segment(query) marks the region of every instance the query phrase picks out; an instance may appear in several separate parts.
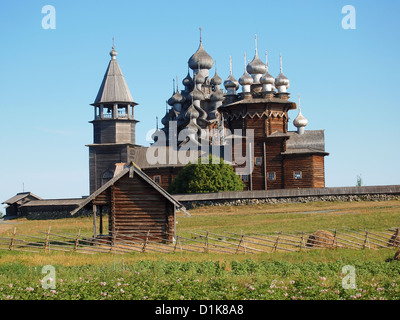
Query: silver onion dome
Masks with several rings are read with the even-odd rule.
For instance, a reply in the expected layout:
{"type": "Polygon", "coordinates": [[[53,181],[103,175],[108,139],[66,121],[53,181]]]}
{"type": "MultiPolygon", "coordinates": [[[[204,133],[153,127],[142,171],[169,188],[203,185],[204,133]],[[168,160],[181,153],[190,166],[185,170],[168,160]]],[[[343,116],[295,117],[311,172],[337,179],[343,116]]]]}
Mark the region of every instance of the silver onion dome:
{"type": "Polygon", "coordinates": [[[242,86],[245,85],[249,85],[253,84],[254,80],[246,70],[243,75],[239,78],[239,82],[242,86]]]}
{"type": "Polygon", "coordinates": [[[188,87],[192,86],[194,82],[193,81],[192,76],[191,78],[190,73],[188,69],[188,73],[186,77],[182,80],[182,84],[186,87],[188,87]]]}
{"type": "Polygon", "coordinates": [[[196,52],[189,58],[188,63],[189,67],[193,70],[200,68],[201,69],[211,69],[213,65],[213,61],[212,57],[204,50],[201,40],[200,44],[196,52]]]}
{"type": "Polygon", "coordinates": [[[176,103],[180,103],[182,104],[185,100],[185,99],[180,93],[178,89],[173,95],[167,102],[170,106],[174,106],[176,103]]]}
{"type": "Polygon", "coordinates": [[[256,54],[252,61],[248,64],[246,69],[249,74],[264,74],[266,71],[266,66],[261,60],[258,56],[257,52],[256,54]]]}
{"type": "Polygon", "coordinates": [[[238,89],[239,85],[239,82],[234,78],[232,74],[224,81],[224,86],[227,90],[229,88],[233,88],[238,89]]]}
{"type": "Polygon", "coordinates": [[[290,86],[290,82],[288,78],[281,72],[275,80],[275,86],[278,87],[282,86],[286,86],[287,90],[290,86]]]}
{"type": "Polygon", "coordinates": [[[293,122],[293,125],[298,128],[307,126],[308,122],[308,120],[302,115],[301,110],[302,109],[299,109],[299,113],[298,115],[293,122]]]}
{"type": "Polygon", "coordinates": [[[260,83],[263,84],[269,84],[274,85],[275,81],[275,78],[270,74],[269,73],[267,70],[260,79],[260,83]]]}
{"type": "Polygon", "coordinates": [[[204,93],[201,91],[196,87],[194,87],[194,89],[189,93],[188,98],[189,100],[193,100],[193,101],[197,100],[201,100],[200,101],[205,99],[204,93]]]}
{"type": "Polygon", "coordinates": [[[221,89],[217,89],[216,91],[211,94],[210,99],[212,101],[222,101],[224,99],[224,95],[221,89]]]}
{"type": "Polygon", "coordinates": [[[114,47],[113,45],[111,52],[110,50],[110,55],[113,60],[115,60],[118,53],[117,52],[114,47]]]}
{"type": "Polygon", "coordinates": [[[216,70],[215,73],[215,74],[211,79],[211,85],[217,86],[221,85],[223,81],[218,74],[216,70]]]}

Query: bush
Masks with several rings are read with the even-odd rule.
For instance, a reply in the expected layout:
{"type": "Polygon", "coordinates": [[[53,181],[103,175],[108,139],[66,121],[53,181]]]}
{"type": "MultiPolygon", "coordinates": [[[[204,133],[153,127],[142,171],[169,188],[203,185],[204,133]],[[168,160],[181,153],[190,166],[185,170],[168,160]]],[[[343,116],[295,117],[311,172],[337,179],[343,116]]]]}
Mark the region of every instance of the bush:
{"type": "Polygon", "coordinates": [[[230,165],[224,163],[222,159],[213,157],[210,154],[208,164],[201,163],[201,159],[199,159],[197,164],[189,163],[181,170],[170,186],[168,190],[171,194],[188,193],[201,193],[225,191],[242,191],[244,187],[244,184],[239,176],[234,171],[230,165]]]}

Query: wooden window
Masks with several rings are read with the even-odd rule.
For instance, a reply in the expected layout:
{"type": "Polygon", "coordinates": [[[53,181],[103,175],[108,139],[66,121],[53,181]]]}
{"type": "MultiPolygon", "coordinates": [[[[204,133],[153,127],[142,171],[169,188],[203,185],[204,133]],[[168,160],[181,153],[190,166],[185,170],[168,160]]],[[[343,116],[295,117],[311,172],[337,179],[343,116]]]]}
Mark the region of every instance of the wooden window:
{"type": "Polygon", "coordinates": [[[161,176],[159,175],[155,175],[157,176],[153,176],[155,177],[153,178],[155,183],[160,184],[161,182],[161,176]]]}
{"type": "Polygon", "coordinates": [[[247,182],[248,180],[248,175],[241,175],[241,178],[243,182],[247,182]]]}
{"type": "Polygon", "coordinates": [[[262,164],[262,157],[255,157],[255,165],[257,166],[261,166],[262,164]]]}
{"type": "Polygon", "coordinates": [[[268,172],[268,180],[272,181],[276,180],[276,172],[268,172]]]}
{"type": "Polygon", "coordinates": [[[302,171],[294,171],[294,179],[297,180],[301,180],[302,178],[302,171]]]}

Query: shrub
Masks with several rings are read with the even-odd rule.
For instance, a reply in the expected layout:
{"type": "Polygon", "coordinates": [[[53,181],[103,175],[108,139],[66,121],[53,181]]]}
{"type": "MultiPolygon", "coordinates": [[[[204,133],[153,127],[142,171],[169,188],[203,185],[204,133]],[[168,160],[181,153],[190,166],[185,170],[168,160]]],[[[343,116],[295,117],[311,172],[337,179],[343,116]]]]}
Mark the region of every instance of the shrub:
{"type": "Polygon", "coordinates": [[[171,194],[186,193],[201,193],[225,191],[242,191],[244,187],[244,184],[238,175],[234,171],[230,165],[224,163],[222,159],[213,157],[210,154],[208,163],[203,164],[200,158],[197,164],[189,163],[181,170],[170,186],[168,190],[171,194]]]}

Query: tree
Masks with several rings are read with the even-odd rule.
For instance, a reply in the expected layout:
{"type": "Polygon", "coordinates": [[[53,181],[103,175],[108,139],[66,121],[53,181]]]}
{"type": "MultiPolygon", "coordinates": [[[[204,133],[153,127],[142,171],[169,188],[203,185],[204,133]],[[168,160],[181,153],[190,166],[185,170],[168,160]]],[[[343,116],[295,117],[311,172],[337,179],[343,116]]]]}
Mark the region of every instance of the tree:
{"type": "Polygon", "coordinates": [[[245,186],[240,177],[236,174],[231,166],[224,163],[222,159],[214,157],[210,155],[207,164],[201,163],[201,159],[198,159],[198,163],[196,164],[189,163],[181,170],[171,184],[168,190],[171,194],[188,193],[202,193],[224,191],[242,191],[245,186]]]}
{"type": "Polygon", "coordinates": [[[361,187],[363,183],[362,180],[361,174],[357,176],[357,182],[356,186],[361,187]]]}

